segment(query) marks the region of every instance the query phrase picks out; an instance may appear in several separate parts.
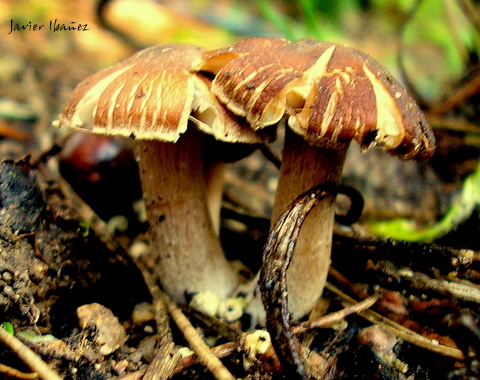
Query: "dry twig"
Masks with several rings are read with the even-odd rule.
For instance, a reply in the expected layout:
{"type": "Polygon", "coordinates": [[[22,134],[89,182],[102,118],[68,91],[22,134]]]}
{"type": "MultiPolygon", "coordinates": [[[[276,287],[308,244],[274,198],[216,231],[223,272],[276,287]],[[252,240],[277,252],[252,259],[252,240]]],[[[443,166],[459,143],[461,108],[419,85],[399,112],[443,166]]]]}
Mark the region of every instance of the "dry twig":
{"type": "Polygon", "coordinates": [[[154,359],[146,371],[143,377],[144,380],[153,380],[168,379],[173,375],[177,364],[180,359],[180,355],[174,344],[169,323],[168,308],[163,293],[156,283],[149,271],[141,263],[137,262],[137,265],[141,271],[144,279],[148,287],[153,299],[153,303],[157,328],[158,343],[160,347],[154,359]]]}
{"type": "Polygon", "coordinates": [[[304,332],[312,329],[325,327],[341,321],[351,314],[357,314],[368,309],[378,300],[378,296],[374,295],[362,301],[345,308],[336,312],[331,313],[314,320],[309,320],[309,321],[296,326],[292,327],[291,331],[295,334],[300,334],[304,332]]]}

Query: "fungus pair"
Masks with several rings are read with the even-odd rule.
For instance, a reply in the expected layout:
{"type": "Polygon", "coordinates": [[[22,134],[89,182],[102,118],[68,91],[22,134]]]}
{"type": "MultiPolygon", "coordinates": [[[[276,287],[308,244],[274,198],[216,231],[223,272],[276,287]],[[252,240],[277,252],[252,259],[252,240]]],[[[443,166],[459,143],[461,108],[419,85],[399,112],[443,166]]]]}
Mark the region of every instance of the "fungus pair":
{"type": "MultiPolygon", "coordinates": [[[[307,39],[294,42],[271,38],[251,38],[225,48],[209,51],[186,45],[171,45],[147,49],[111,68],[96,74],[79,85],[65,106],[58,123],[103,134],[138,137],[138,157],[147,213],[152,230],[152,255],[157,262],[157,274],[165,290],[179,302],[185,302],[184,294],[210,290],[226,298],[238,283],[223,254],[213,226],[211,215],[218,215],[218,210],[208,211],[206,173],[202,131],[219,140],[230,142],[259,143],[265,140],[264,129],[286,117],[288,122],[278,187],[272,218],[272,224],[290,202],[309,188],[324,182],[338,182],[349,143],[355,139],[365,150],[376,145],[403,159],[427,159],[432,155],[434,147],[433,135],[416,103],[385,69],[370,57],[354,49],[307,39]]],[[[331,198],[322,202],[307,219],[303,226],[287,276],[290,306],[294,318],[300,318],[311,310],[322,292],[329,266],[335,204],[331,198]]],[[[251,309],[258,316],[262,311],[251,309]]]]}

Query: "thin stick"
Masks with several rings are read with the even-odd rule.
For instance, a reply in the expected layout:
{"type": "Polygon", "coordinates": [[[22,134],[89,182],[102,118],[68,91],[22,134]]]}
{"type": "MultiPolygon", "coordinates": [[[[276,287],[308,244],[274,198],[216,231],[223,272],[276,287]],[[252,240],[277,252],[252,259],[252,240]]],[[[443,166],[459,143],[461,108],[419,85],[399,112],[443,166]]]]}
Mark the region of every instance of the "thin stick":
{"type": "MultiPolygon", "coordinates": [[[[237,342],[228,342],[221,345],[211,348],[210,350],[218,359],[223,358],[231,355],[237,350],[238,346],[237,342]]],[[[178,362],[176,368],[175,366],[174,374],[179,373],[193,365],[201,363],[201,359],[196,355],[191,355],[183,358],[178,362]]]]}
{"type": "Polygon", "coordinates": [[[235,378],[217,357],[212,353],[210,349],[202,339],[197,332],[188,319],[176,305],[173,301],[168,298],[168,296],[164,295],[169,312],[172,318],[192,348],[202,361],[205,366],[212,372],[216,379],[221,380],[235,380],[235,378]]]}
{"type": "Polygon", "coordinates": [[[104,244],[105,244],[110,251],[114,252],[121,248],[126,252],[128,251],[128,247],[122,245],[118,239],[114,239],[106,224],[96,213],[93,209],[81,199],[71,186],[62,176],[58,176],[56,180],[62,193],[71,203],[82,221],[89,224],[90,227],[104,244]]]}
{"type": "Polygon", "coordinates": [[[26,364],[35,372],[38,374],[38,378],[45,380],[64,380],[52,369],[34,352],[17,338],[7,332],[4,328],[0,328],[0,340],[6,345],[26,364]]]}
{"type": "Polygon", "coordinates": [[[325,327],[337,322],[342,321],[346,317],[352,314],[359,313],[369,308],[378,300],[378,296],[374,295],[362,301],[340,310],[321,317],[317,319],[303,323],[299,325],[292,327],[291,331],[295,334],[299,334],[312,329],[325,327]]]}

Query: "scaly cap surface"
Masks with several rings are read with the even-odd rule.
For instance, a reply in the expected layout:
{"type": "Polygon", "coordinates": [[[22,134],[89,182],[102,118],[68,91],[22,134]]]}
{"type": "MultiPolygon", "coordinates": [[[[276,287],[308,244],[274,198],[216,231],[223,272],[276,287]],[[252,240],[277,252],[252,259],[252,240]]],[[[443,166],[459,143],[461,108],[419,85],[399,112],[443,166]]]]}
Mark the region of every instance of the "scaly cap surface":
{"type": "Polygon", "coordinates": [[[404,159],[428,159],[433,153],[435,145],[433,134],[416,102],[396,80],[381,65],[366,54],[344,46],[307,39],[291,42],[282,39],[262,38],[252,38],[233,46],[202,54],[202,60],[195,62],[194,68],[201,71],[209,71],[215,75],[212,85],[212,91],[233,113],[246,118],[254,130],[276,123],[286,114],[289,126],[312,145],[330,145],[356,140],[363,149],[378,146],[404,159]]]}

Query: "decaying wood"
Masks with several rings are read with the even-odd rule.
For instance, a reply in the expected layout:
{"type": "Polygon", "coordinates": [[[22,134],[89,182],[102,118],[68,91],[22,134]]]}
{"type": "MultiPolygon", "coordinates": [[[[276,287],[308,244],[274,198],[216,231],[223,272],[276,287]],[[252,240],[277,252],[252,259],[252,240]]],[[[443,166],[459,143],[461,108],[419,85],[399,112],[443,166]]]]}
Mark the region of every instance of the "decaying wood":
{"type": "Polygon", "coordinates": [[[173,341],[169,321],[167,305],[162,292],[155,283],[151,276],[147,275],[148,271],[141,267],[143,275],[152,295],[157,329],[157,338],[159,348],[153,360],[150,364],[143,377],[144,380],[154,380],[169,379],[173,374],[177,364],[180,359],[180,354],[173,341]]]}

